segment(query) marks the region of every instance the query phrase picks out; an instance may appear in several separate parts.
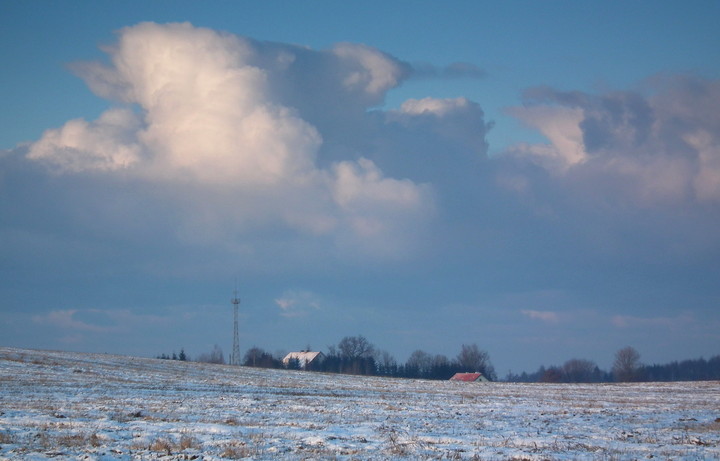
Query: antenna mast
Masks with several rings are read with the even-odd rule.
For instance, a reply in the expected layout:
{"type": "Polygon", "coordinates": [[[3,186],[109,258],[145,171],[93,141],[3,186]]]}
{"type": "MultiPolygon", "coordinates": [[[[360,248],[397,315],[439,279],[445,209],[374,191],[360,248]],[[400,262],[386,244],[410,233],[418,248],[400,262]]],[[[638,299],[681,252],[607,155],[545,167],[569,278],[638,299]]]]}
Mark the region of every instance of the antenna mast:
{"type": "Polygon", "coordinates": [[[233,298],[231,299],[234,309],[234,318],[233,341],[233,345],[232,352],[230,358],[230,365],[240,365],[239,335],[238,328],[238,312],[240,301],[237,295],[237,288],[235,288],[233,298]]]}

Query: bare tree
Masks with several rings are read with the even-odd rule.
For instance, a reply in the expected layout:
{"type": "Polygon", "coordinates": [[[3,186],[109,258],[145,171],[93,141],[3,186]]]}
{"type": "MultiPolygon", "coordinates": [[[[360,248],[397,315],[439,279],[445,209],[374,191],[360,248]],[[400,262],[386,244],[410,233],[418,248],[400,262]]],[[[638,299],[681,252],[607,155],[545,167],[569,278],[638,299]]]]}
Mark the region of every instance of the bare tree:
{"type": "Polygon", "coordinates": [[[388,351],[384,350],[376,350],[376,361],[381,375],[394,375],[397,371],[397,361],[388,351]]]}
{"type": "Polygon", "coordinates": [[[487,378],[491,380],[496,379],[495,371],[493,365],[491,364],[489,355],[486,351],[482,350],[475,344],[468,345],[463,344],[456,360],[460,367],[469,372],[480,372],[487,378]]]}
{"type": "Polygon", "coordinates": [[[349,337],[345,337],[339,342],[338,347],[341,357],[348,359],[364,358],[368,358],[372,356],[374,352],[374,347],[364,336],[360,335],[359,336],[349,337]]]}
{"type": "Polygon", "coordinates": [[[254,346],[248,350],[244,356],[243,363],[246,366],[257,367],[262,358],[267,354],[264,350],[256,346],[254,346]]]}
{"type": "Polygon", "coordinates": [[[570,359],[563,365],[562,370],[564,381],[577,383],[592,382],[599,380],[599,370],[595,362],[583,359],[570,359]]]}
{"type": "Polygon", "coordinates": [[[432,367],[436,368],[441,367],[448,367],[452,364],[451,363],[447,356],[446,356],[442,354],[438,354],[433,357],[432,358],[432,367]]]}
{"type": "Polygon", "coordinates": [[[424,351],[420,350],[415,350],[408,359],[405,366],[409,369],[414,370],[417,376],[423,376],[429,373],[431,369],[433,359],[431,355],[424,351]]]}
{"type": "Polygon", "coordinates": [[[622,382],[629,382],[638,381],[640,378],[640,370],[641,366],[640,361],[640,353],[630,345],[617,351],[615,355],[615,359],[612,370],[615,381],[622,382]]]}

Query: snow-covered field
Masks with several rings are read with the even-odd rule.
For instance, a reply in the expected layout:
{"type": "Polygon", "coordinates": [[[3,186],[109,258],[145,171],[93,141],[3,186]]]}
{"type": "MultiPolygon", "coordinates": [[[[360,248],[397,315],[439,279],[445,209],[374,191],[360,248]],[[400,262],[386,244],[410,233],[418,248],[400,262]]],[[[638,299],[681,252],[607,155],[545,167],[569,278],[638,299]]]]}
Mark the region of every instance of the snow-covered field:
{"type": "Polygon", "coordinates": [[[720,382],[647,384],[557,385],[492,383],[477,384],[359,377],[261,369],[115,356],[0,348],[0,459],[364,459],[577,459],[600,460],[643,459],[720,459],[720,382]]]}

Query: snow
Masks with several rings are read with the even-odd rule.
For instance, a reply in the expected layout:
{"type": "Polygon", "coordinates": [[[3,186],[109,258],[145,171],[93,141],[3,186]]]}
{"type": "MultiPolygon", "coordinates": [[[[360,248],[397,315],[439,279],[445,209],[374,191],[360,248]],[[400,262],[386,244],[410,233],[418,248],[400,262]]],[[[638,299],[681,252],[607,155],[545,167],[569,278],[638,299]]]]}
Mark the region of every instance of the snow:
{"type": "Polygon", "coordinates": [[[720,382],[567,385],[557,384],[466,383],[349,376],[102,355],[0,348],[0,459],[46,460],[53,459],[123,460],[144,459],[291,459],[434,459],[531,460],[720,459],[720,382]]]}

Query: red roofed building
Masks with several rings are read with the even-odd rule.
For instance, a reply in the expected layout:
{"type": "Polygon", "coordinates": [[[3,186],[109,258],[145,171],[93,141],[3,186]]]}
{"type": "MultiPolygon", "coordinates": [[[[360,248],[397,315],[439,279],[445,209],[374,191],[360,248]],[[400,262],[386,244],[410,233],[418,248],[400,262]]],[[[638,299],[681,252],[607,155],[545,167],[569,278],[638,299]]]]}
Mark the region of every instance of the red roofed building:
{"type": "Polygon", "coordinates": [[[474,382],[488,382],[489,380],[482,375],[484,374],[477,372],[479,373],[457,373],[449,379],[453,381],[474,382]]]}

